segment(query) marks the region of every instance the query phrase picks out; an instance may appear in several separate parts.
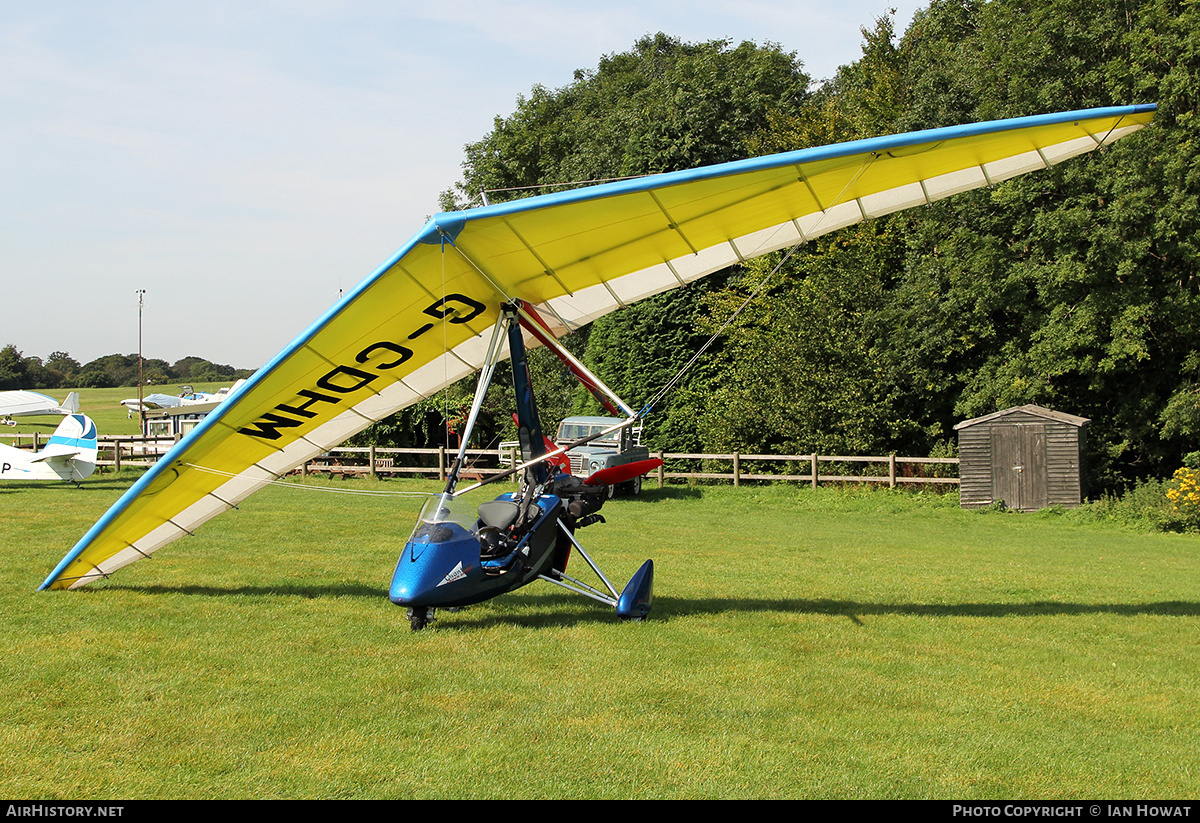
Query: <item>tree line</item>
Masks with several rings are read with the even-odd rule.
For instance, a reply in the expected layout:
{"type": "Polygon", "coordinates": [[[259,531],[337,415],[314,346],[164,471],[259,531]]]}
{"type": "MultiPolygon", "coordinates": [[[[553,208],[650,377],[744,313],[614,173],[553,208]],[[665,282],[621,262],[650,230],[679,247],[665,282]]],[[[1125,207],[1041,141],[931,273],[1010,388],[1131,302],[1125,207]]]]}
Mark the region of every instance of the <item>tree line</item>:
{"type": "MultiPolygon", "coordinates": [[[[137,354],[112,354],[81,364],[67,352],[56,351],[44,360],[35,356],[26,356],[11,343],[0,349],[0,390],[78,388],[101,388],[138,385],[139,366],[137,354]]],[[[143,358],[140,370],[144,383],[157,385],[179,382],[196,383],[234,380],[250,376],[253,371],[215,363],[190,355],[171,364],[161,359],[143,358]]]]}
{"type": "MultiPolygon", "coordinates": [[[[859,138],[1001,118],[1130,103],[1157,103],[1154,125],[1101,151],[997,185],[841,230],[810,243],[785,260],[773,254],[622,309],[565,338],[564,344],[636,408],[675,378],[698,346],[722,329],[715,344],[644,421],[653,447],[677,452],[954,454],[956,421],[1030,402],[1091,419],[1087,468],[1092,489],[1115,489],[1145,477],[1170,475],[1200,436],[1200,5],[1190,0],[933,0],[899,33],[890,16],[864,22],[861,57],[828,78],[812,78],[784,43],[683,42],[666,34],[643,37],[629,51],[607,55],[559,89],[536,86],[465,151],[462,180],[441,196],[445,210],[522,197],[590,181],[670,171],[859,138]],[[734,308],[760,289],[749,309],[732,319],[734,308]]],[[[82,366],[60,351],[41,362],[9,347],[0,352],[0,387],[133,385],[137,356],[112,355],[82,366]]],[[[373,426],[353,442],[411,446],[441,442],[468,406],[473,388],[465,382],[373,426]]],[[[530,358],[547,428],[564,416],[599,411],[552,357],[539,349],[530,358]]],[[[173,365],[150,359],[143,368],[167,381],[234,378],[244,372],[189,357],[173,365]]],[[[512,400],[501,386],[489,393],[477,446],[510,436],[512,400]]]]}
{"type": "MultiPolygon", "coordinates": [[[[1158,103],[1155,124],[1105,150],[985,189],[841,230],[807,245],[782,264],[772,255],[611,314],[563,341],[635,408],[674,376],[694,351],[769,274],[763,295],[733,322],[702,362],[645,422],[653,446],[673,451],[954,454],[956,421],[1030,402],[1091,419],[1088,466],[1093,489],[1117,488],[1140,477],[1169,475],[1200,436],[1200,116],[1200,5],[1184,0],[933,0],[901,35],[887,16],[863,27],[862,58],[815,84],[796,54],[777,44],[685,43],[663,34],[640,39],[629,52],[609,55],[559,90],[536,87],[482,139],[467,146],[462,182],[443,195],[443,208],[460,207],[552,190],[535,186],[660,172],[852,139],[1015,116],[1132,103],[1158,103]]],[[[545,417],[595,411],[591,401],[548,362],[540,387],[545,417]]],[[[505,425],[506,401],[498,394],[491,403],[495,428],[505,425]]],[[[458,389],[438,401],[448,409],[467,395],[458,389]]],[[[410,423],[432,409],[410,411],[410,423]]]]}

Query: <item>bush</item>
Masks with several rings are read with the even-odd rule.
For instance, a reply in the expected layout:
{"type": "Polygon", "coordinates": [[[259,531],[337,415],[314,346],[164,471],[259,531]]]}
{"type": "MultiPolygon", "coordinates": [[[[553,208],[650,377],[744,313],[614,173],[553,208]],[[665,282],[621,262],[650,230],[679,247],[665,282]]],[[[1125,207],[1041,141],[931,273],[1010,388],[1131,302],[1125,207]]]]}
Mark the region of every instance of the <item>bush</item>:
{"type": "Polygon", "coordinates": [[[1177,470],[1172,479],[1167,484],[1165,495],[1170,502],[1172,512],[1182,530],[1200,530],[1200,470],[1184,466],[1177,470]]]}
{"type": "Polygon", "coordinates": [[[1200,488],[1195,484],[1200,483],[1200,471],[1181,468],[1171,480],[1147,480],[1119,494],[1108,493],[1099,499],[1088,503],[1076,510],[1079,517],[1121,523],[1135,528],[1162,531],[1200,531],[1200,488]],[[1179,477],[1186,471],[1191,479],[1185,488],[1179,477]],[[1183,505],[1177,505],[1176,498],[1185,498],[1189,493],[1195,497],[1182,500],[1183,505]]]}

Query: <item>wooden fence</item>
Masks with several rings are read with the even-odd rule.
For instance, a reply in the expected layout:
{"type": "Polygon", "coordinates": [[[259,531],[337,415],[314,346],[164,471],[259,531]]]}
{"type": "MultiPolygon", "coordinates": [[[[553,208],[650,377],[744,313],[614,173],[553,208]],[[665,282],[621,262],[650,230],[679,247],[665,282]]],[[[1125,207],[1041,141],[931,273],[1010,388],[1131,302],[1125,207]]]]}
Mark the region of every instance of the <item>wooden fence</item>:
{"type": "Polygon", "coordinates": [[[822,482],[846,483],[885,483],[892,487],[902,484],[958,484],[957,469],[959,458],[900,457],[894,454],[883,456],[799,455],[726,454],[681,454],[660,452],[653,455],[665,461],[655,474],[660,488],[669,479],[732,481],[735,487],[744,481],[787,481],[807,483],[814,489],[822,482]],[[773,463],[780,467],[795,466],[796,471],[779,471],[769,472],[747,470],[747,464],[773,463]],[[926,469],[938,466],[954,466],[955,476],[932,476],[924,473],[926,469]],[[679,470],[678,461],[701,461],[701,470],[679,470]],[[821,474],[821,464],[832,464],[837,473],[821,474]],[[866,465],[865,473],[850,473],[849,467],[858,464],[866,465]],[[882,467],[874,474],[873,466],[882,467]]]}
{"type": "MultiPolygon", "coordinates": [[[[881,456],[672,453],[659,452],[652,455],[664,460],[664,464],[645,479],[662,487],[669,481],[731,482],[736,486],[744,482],[798,482],[815,488],[822,483],[861,483],[886,484],[890,487],[932,484],[959,485],[958,458],[902,457],[894,454],[881,456]]],[[[442,448],[420,448],[348,447],[334,449],[298,467],[297,473],[343,477],[361,475],[386,476],[423,476],[444,479],[457,450],[442,448]]],[[[151,464],[174,444],[173,440],[137,437],[101,437],[98,465],[116,467],[151,464]]],[[[476,480],[504,471],[515,462],[511,449],[469,449],[465,477],[476,480]]]]}

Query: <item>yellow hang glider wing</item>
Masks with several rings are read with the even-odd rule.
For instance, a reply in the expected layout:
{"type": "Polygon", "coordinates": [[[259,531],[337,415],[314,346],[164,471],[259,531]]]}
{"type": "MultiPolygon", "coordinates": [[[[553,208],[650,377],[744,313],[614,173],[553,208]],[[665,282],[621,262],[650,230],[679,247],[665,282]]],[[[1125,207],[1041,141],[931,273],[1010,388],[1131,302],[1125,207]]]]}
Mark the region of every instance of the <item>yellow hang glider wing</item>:
{"type": "Polygon", "coordinates": [[[139,481],[80,539],[40,588],[75,588],[101,578],[188,533],[265,485],[373,423],[473,372],[482,363],[501,302],[515,298],[529,302],[560,333],[586,324],[618,308],[756,256],[797,244],[853,223],[998,182],[1107,145],[1151,122],[1155,106],[1141,105],[1026,117],[864,140],[602,185],[436,216],[393,257],[228,398],[139,481]]]}

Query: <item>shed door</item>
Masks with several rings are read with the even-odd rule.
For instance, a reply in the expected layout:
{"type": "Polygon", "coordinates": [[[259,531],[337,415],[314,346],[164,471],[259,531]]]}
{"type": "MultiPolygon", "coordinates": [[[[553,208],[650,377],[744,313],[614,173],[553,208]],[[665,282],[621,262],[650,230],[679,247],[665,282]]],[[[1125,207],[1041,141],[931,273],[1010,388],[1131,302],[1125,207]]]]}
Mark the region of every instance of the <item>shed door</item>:
{"type": "Polygon", "coordinates": [[[1003,501],[1008,508],[1019,510],[1033,510],[1043,508],[1048,504],[1046,458],[1046,433],[1044,424],[1014,424],[997,426],[992,429],[993,483],[993,500],[1003,501]]]}

